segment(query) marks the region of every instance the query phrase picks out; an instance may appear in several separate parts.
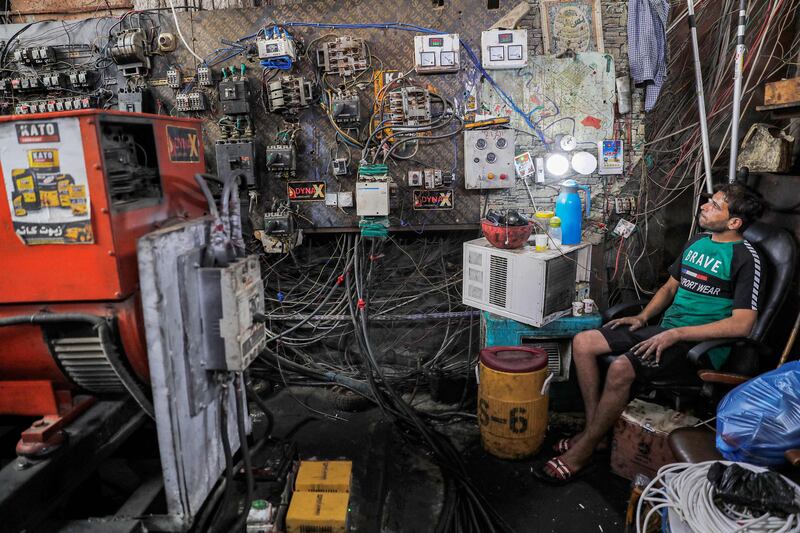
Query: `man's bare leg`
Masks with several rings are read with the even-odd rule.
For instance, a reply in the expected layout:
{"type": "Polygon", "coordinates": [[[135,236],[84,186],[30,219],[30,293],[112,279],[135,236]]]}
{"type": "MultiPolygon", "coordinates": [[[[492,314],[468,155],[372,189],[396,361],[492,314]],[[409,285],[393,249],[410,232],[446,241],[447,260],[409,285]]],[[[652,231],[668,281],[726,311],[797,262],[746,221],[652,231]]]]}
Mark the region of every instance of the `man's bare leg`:
{"type": "MultiPolygon", "coordinates": [[[[609,354],[611,350],[604,336],[597,329],[578,333],[573,339],[572,348],[578,381],[584,404],[586,423],[585,427],[589,426],[593,421],[600,397],[600,376],[597,358],[602,355],[609,354]]],[[[582,432],[572,439],[571,444],[579,440],[583,433],[582,432]]]]}
{"type": "Polygon", "coordinates": [[[588,464],[597,445],[605,435],[613,426],[629,402],[630,389],[635,379],[635,371],[629,359],[624,356],[620,356],[610,365],[603,391],[591,422],[587,426],[583,433],[582,437],[575,442],[570,449],[559,457],[569,468],[572,472],[576,472],[588,464]]]}

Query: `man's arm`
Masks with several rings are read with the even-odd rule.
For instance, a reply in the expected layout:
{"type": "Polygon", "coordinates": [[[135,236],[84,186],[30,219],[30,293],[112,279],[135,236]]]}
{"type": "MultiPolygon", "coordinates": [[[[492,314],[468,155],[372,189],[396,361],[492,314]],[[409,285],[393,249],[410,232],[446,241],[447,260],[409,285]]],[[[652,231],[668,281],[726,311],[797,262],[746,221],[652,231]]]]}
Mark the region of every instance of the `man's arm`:
{"type": "Polygon", "coordinates": [[[707,324],[692,326],[678,327],[671,330],[676,334],[679,341],[699,342],[718,338],[739,337],[745,337],[749,335],[757,319],[757,311],[749,309],[734,309],[731,316],[727,318],[707,324]]]}
{"type": "Polygon", "coordinates": [[[668,329],[634,346],[631,351],[645,360],[655,357],[656,362],[659,362],[663,351],[676,343],[681,341],[698,342],[719,338],[744,337],[748,335],[756,321],[757,311],[749,309],[734,309],[730,317],[703,325],[680,327],[668,329]]]}
{"type": "Polygon", "coordinates": [[[647,323],[647,321],[663,312],[672,302],[679,287],[679,282],[671,276],[666,283],[659,289],[640,313],[632,317],[625,317],[609,321],[606,326],[615,329],[620,326],[629,325],[629,330],[634,331],[642,327],[647,323]]]}

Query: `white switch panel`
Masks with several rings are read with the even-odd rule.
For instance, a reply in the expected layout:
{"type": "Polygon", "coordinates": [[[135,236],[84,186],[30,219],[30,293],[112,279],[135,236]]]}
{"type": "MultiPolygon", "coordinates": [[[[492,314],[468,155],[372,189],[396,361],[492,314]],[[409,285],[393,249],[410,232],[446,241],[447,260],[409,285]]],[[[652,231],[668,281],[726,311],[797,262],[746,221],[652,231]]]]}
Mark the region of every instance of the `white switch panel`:
{"type": "Polygon", "coordinates": [[[482,64],[485,69],[509,69],[526,67],[528,59],[528,41],[526,29],[506,30],[491,29],[481,33],[481,54],[482,64]]]}
{"type": "Polygon", "coordinates": [[[430,73],[439,73],[458,72],[460,68],[460,46],[458,34],[440,34],[438,35],[431,35],[415,36],[414,41],[415,67],[416,71],[421,74],[430,73]]]}

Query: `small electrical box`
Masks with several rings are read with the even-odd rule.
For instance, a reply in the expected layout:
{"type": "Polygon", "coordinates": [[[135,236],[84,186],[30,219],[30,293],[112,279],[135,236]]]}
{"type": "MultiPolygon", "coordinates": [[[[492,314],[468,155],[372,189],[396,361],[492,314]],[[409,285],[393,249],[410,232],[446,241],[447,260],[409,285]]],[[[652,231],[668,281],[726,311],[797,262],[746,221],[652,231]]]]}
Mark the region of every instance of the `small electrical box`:
{"type": "Polygon", "coordinates": [[[349,207],[353,207],[353,193],[350,191],[338,191],[338,206],[342,208],[349,207]]]}
{"type": "Polygon", "coordinates": [[[215,151],[217,167],[217,176],[224,181],[226,181],[234,177],[239,176],[241,184],[250,187],[256,187],[256,166],[255,162],[256,154],[255,145],[252,140],[230,140],[217,142],[215,146],[215,151]]]}
{"type": "Polygon", "coordinates": [[[204,93],[197,91],[193,91],[186,93],[181,93],[176,96],[176,109],[181,112],[202,111],[206,111],[206,102],[204,93]]]}
{"type": "Polygon", "coordinates": [[[466,130],[464,134],[465,188],[470,189],[494,189],[513,188],[515,184],[516,174],[514,163],[515,151],[515,137],[512,129],[490,129],[488,130],[466,130]]]}
{"type": "Polygon", "coordinates": [[[269,60],[279,58],[288,59],[294,62],[297,57],[294,39],[285,32],[275,32],[270,38],[260,38],[256,40],[258,59],[265,60],[269,60]]]}
{"type": "Polygon", "coordinates": [[[458,72],[460,68],[459,34],[441,34],[439,35],[431,35],[415,36],[414,41],[415,66],[416,72],[421,74],[432,73],[443,73],[458,72]]]}
{"type": "Polygon", "coordinates": [[[387,216],[389,213],[390,204],[389,185],[388,181],[360,181],[356,183],[356,207],[358,216],[387,216]]]}
{"type": "Polygon", "coordinates": [[[169,87],[173,89],[179,89],[182,83],[182,74],[180,70],[176,68],[171,68],[166,71],[166,82],[169,87]]]}
{"type": "Polygon", "coordinates": [[[255,313],[264,313],[264,290],[261,275],[258,256],[254,255],[235,261],[224,267],[201,267],[197,269],[202,327],[204,365],[207,370],[242,371],[246,369],[266,345],[266,331],[263,324],[255,321],[255,313]]]}
{"type": "Polygon", "coordinates": [[[203,66],[197,68],[195,80],[198,85],[203,86],[210,86],[214,85],[214,81],[213,74],[212,70],[208,67],[201,67],[203,66]]]}
{"type": "Polygon", "coordinates": [[[599,154],[598,161],[598,173],[601,175],[618,175],[623,173],[624,165],[624,159],[623,144],[622,140],[604,140],[598,142],[598,150],[599,154]]]}
{"type": "Polygon", "coordinates": [[[482,66],[486,69],[509,69],[526,67],[528,59],[528,35],[526,29],[505,30],[491,29],[481,33],[481,52],[482,66]]]}
{"type": "Polygon", "coordinates": [[[346,175],[348,170],[347,167],[347,160],[343,158],[336,158],[338,159],[333,159],[332,164],[332,168],[334,176],[339,176],[346,175]]]}
{"type": "Polygon", "coordinates": [[[421,187],[423,184],[424,170],[409,170],[408,172],[407,183],[409,187],[421,187]]]}

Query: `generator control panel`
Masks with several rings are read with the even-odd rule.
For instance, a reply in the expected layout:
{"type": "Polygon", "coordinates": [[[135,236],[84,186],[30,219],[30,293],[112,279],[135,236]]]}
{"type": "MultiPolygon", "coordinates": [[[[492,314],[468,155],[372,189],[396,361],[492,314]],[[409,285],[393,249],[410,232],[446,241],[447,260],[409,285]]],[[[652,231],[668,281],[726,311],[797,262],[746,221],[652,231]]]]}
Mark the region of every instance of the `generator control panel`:
{"type": "Polygon", "coordinates": [[[508,69],[526,67],[528,58],[528,41],[526,29],[505,30],[491,29],[481,33],[481,54],[482,64],[485,69],[508,69]]]}
{"type": "Polygon", "coordinates": [[[439,35],[431,35],[415,36],[414,40],[415,68],[417,73],[439,73],[458,72],[460,68],[459,49],[459,34],[441,34],[439,35]]]}
{"type": "Polygon", "coordinates": [[[515,138],[513,130],[507,129],[490,129],[488,130],[468,130],[464,132],[465,184],[466,189],[501,189],[514,187],[516,174],[514,165],[515,147],[515,138]]]}

